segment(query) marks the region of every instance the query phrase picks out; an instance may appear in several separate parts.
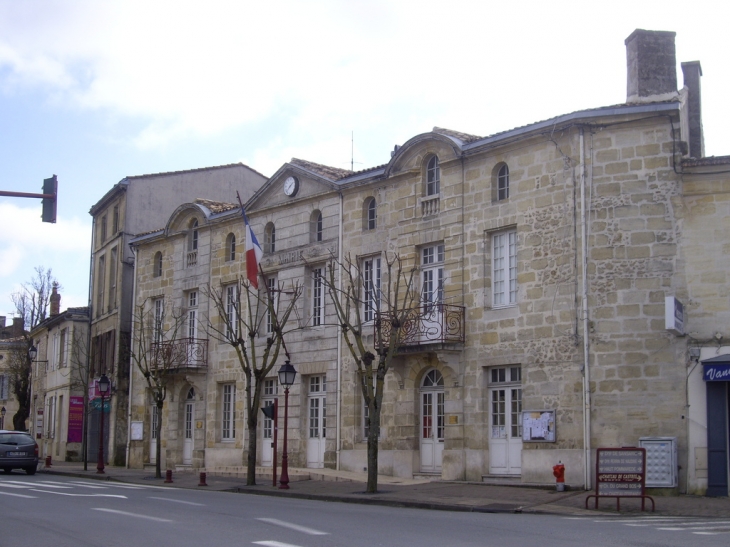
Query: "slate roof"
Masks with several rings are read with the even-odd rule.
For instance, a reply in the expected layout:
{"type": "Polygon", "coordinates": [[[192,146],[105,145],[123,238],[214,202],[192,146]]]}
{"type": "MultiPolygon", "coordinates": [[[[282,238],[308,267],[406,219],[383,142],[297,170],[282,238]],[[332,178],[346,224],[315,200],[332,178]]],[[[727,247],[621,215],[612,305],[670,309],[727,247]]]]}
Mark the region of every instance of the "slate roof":
{"type": "Polygon", "coordinates": [[[212,201],[207,199],[197,198],[194,202],[205,207],[215,214],[221,213],[235,209],[239,208],[239,205],[230,203],[212,201]]]}
{"type": "Polygon", "coordinates": [[[438,127],[434,127],[432,132],[447,136],[453,137],[465,143],[470,143],[478,140],[483,137],[464,133],[448,129],[438,127]]]}
{"type": "Polygon", "coordinates": [[[323,177],[333,181],[346,177],[353,174],[352,171],[324,165],[296,158],[292,158],[289,164],[296,165],[323,177]]]}

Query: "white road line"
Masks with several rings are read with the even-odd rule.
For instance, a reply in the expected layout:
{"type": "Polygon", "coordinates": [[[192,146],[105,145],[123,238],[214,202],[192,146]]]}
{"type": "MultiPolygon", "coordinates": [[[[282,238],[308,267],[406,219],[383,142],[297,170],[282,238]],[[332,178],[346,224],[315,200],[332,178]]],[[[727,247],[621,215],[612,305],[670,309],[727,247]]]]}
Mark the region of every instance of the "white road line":
{"type": "MultiPolygon", "coordinates": [[[[716,521],[693,521],[674,523],[674,526],[690,526],[711,525],[717,526],[722,525],[729,525],[730,521],[726,520],[718,520],[716,521]]],[[[679,529],[685,529],[683,528],[676,528],[679,529]]]]}
{"type": "MultiPolygon", "coordinates": [[[[7,483],[14,484],[24,485],[27,486],[34,487],[38,486],[38,482],[11,481],[7,481],[7,483]]],[[[71,489],[74,487],[68,486],[60,486],[46,485],[47,488],[64,489],[71,489]]]]}
{"type": "Polygon", "coordinates": [[[156,489],[160,488],[156,486],[138,485],[125,485],[114,483],[108,483],[101,487],[96,484],[92,482],[70,481],[72,484],[96,486],[98,488],[111,488],[132,489],[136,489],[134,490],[149,488],[156,489]]]}
{"type": "Polygon", "coordinates": [[[678,531],[701,530],[711,530],[726,531],[730,531],[730,529],[726,526],[699,526],[697,527],[686,527],[682,528],[676,527],[665,527],[657,528],[658,530],[673,531],[678,531]]]}
{"type": "Polygon", "coordinates": [[[722,533],[726,533],[724,532],[692,532],[693,534],[700,535],[719,535],[722,533]]]}
{"type": "Polygon", "coordinates": [[[167,501],[184,504],[196,506],[205,506],[204,504],[192,502],[173,499],[168,498],[156,497],[149,497],[149,499],[151,499],[167,501]]]}
{"type": "MultiPolygon", "coordinates": [[[[77,487],[93,489],[106,489],[106,486],[94,486],[76,483],[73,483],[73,487],[77,487]]],[[[48,481],[38,481],[39,483],[52,485],[53,484],[65,485],[69,484],[68,482],[48,481]]]]}
{"type": "Polygon", "coordinates": [[[256,542],[251,542],[254,544],[261,545],[267,547],[301,547],[293,544],[289,544],[277,541],[258,541],[256,542]]]}
{"type": "Polygon", "coordinates": [[[298,525],[276,519],[270,518],[257,518],[256,520],[287,528],[307,534],[312,535],[329,535],[329,533],[298,525]]]}
{"type": "Polygon", "coordinates": [[[25,486],[12,484],[4,483],[0,482],[0,487],[18,489],[27,489],[31,488],[29,486],[25,486]]]}
{"type": "Polygon", "coordinates": [[[175,522],[172,520],[155,517],[123,511],[104,508],[91,508],[93,510],[115,514],[132,517],[140,518],[153,521],[160,522],[175,522]]]}
{"type": "Polygon", "coordinates": [[[8,492],[6,492],[0,491],[0,495],[4,495],[8,496],[24,498],[31,499],[36,499],[37,497],[38,496],[33,496],[8,492]]]}
{"type": "Polygon", "coordinates": [[[74,497],[99,497],[116,498],[127,499],[127,497],[123,495],[103,494],[83,494],[67,493],[48,490],[30,489],[31,491],[43,493],[60,495],[74,497]]]}

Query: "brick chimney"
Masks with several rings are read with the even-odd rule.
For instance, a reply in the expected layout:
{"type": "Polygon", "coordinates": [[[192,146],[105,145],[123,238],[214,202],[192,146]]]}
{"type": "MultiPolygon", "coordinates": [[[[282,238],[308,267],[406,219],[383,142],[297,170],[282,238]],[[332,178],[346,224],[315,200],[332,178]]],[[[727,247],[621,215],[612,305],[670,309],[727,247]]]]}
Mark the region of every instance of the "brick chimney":
{"type": "Polygon", "coordinates": [[[22,336],[24,329],[24,317],[14,317],[12,327],[13,336],[16,337],[22,336]]]}
{"type": "Polygon", "coordinates": [[[688,113],[689,135],[689,154],[691,157],[698,158],[704,157],[704,141],[701,110],[701,86],[700,81],[702,74],[701,66],[699,61],[681,62],[684,85],[688,91],[687,109],[688,113]]]}
{"type": "Polygon", "coordinates": [[[6,324],[6,316],[0,316],[0,329],[5,328],[6,324]]]}
{"type": "Polygon", "coordinates": [[[61,297],[57,290],[58,284],[54,282],[52,288],[52,292],[50,296],[50,317],[56,316],[60,314],[60,303],[61,297]]]}
{"type": "Polygon", "coordinates": [[[627,55],[627,103],[660,101],[670,99],[678,96],[677,87],[676,60],[675,49],[675,32],[661,31],[652,31],[637,29],[625,40],[627,55]]]}

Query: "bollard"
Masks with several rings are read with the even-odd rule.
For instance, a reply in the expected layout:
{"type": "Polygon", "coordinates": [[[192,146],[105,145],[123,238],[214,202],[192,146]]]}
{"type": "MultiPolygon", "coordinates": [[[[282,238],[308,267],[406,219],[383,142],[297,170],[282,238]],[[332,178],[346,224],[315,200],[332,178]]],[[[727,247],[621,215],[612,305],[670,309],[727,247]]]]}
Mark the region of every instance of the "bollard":
{"type": "Polygon", "coordinates": [[[559,460],[558,465],[553,466],[553,473],[556,478],[556,491],[561,492],[565,491],[565,466],[559,460]]]}
{"type": "Polygon", "coordinates": [[[206,474],[205,472],[201,472],[198,486],[208,486],[206,482],[206,474]]]}
{"type": "Polygon", "coordinates": [[[44,468],[51,468],[52,466],[52,459],[50,455],[45,457],[45,464],[44,468]]]}
{"type": "Polygon", "coordinates": [[[173,483],[172,476],[172,470],[168,469],[167,471],[166,469],[166,475],[164,483],[173,483]]]}

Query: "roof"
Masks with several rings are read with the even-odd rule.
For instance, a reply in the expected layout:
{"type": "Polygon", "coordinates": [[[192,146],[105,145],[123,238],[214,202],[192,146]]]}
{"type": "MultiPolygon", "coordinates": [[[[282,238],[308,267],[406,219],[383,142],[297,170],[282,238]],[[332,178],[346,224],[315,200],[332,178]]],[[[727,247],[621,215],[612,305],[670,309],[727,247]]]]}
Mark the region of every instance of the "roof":
{"type": "Polygon", "coordinates": [[[457,139],[461,141],[466,144],[476,141],[482,138],[482,137],[460,132],[443,128],[438,127],[434,127],[432,132],[447,136],[452,137],[457,139]]]}
{"type": "Polygon", "coordinates": [[[150,178],[191,173],[238,167],[244,167],[256,173],[265,178],[268,178],[256,170],[245,164],[240,162],[238,163],[227,164],[223,165],[198,168],[176,171],[163,172],[150,174],[134,175],[125,177],[126,180],[131,180],[145,178],[150,178]]]}
{"type": "Polygon", "coordinates": [[[297,166],[319,175],[332,181],[347,177],[353,173],[352,171],[324,165],[296,158],[291,158],[290,164],[297,166]]]}
{"type": "Polygon", "coordinates": [[[194,202],[201,205],[208,209],[214,214],[222,213],[228,211],[239,208],[239,205],[230,203],[212,201],[207,199],[197,198],[194,202]]]}

